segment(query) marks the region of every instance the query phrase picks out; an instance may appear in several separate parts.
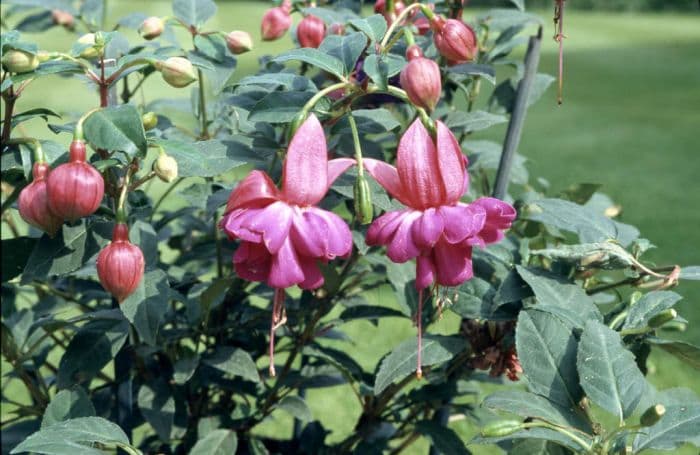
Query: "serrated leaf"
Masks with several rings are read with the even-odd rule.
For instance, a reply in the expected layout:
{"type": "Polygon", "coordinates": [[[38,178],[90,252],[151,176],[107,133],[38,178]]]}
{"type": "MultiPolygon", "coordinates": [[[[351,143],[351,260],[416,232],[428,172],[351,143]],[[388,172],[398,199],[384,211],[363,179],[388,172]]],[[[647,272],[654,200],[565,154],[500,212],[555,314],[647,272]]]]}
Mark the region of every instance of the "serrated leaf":
{"type": "Polygon", "coordinates": [[[295,49],[284,53],[274,58],[273,61],[280,63],[291,61],[299,61],[304,62],[330,73],[342,79],[344,78],[344,65],[342,61],[317,49],[307,48],[303,48],[299,49],[295,49]]]}
{"type": "Polygon", "coordinates": [[[355,64],[365,48],[367,44],[367,38],[363,32],[355,32],[344,35],[330,35],[325,38],[319,47],[318,50],[336,58],[343,63],[345,70],[345,74],[350,74],[355,68],[355,64]]]}
{"type": "Polygon", "coordinates": [[[443,426],[436,422],[423,420],[416,423],[416,431],[426,437],[431,441],[433,447],[440,453],[444,455],[468,455],[470,454],[465,445],[456,432],[448,427],[443,426]]]}
{"type": "Polygon", "coordinates": [[[147,144],[141,116],[136,108],[132,105],[123,105],[104,108],[95,112],[88,116],[84,123],[84,130],[85,138],[93,147],[113,151],[122,151],[131,156],[145,156],[147,149],[147,144]]]}
{"type": "Polygon", "coordinates": [[[217,348],[213,355],[202,358],[202,362],[226,373],[235,376],[239,376],[247,380],[254,382],[260,382],[260,377],[256,366],[250,355],[244,350],[225,346],[217,348]]]}
{"type": "Polygon", "coordinates": [[[639,370],[633,354],[625,348],[619,334],[598,321],[588,321],[581,337],[577,359],[577,365],[582,388],[593,402],[618,417],[621,421],[631,415],[637,406],[642,396],[649,389],[645,379],[639,370]]]}
{"type": "Polygon", "coordinates": [[[178,18],[188,25],[200,26],[215,15],[217,10],[216,4],[211,0],[173,0],[173,14],[178,18]]]}
{"type": "Polygon", "coordinates": [[[236,453],[237,445],[237,436],[234,431],[223,429],[217,429],[210,432],[204,437],[198,440],[189,453],[189,455],[230,455],[236,453]]]}
{"type": "Polygon", "coordinates": [[[635,329],[645,327],[651,318],[665,310],[672,308],[676,303],[682,299],[682,296],[672,291],[653,291],[644,295],[633,305],[629,308],[628,313],[623,326],[624,329],[635,329]]]}
{"type": "MultiPolygon", "coordinates": [[[[393,349],[382,361],[375,379],[374,394],[378,395],[394,382],[399,380],[410,374],[415,374],[417,359],[417,342],[415,338],[403,342],[393,349]]],[[[466,347],[466,341],[459,337],[453,337],[434,335],[424,335],[422,349],[422,361],[421,366],[428,366],[438,364],[449,360],[466,347]]]]}
{"type": "Polygon", "coordinates": [[[700,448],[700,414],[700,404],[693,403],[691,404],[678,404],[666,406],[666,412],[659,422],[653,426],[648,428],[642,428],[634,441],[633,447],[636,452],[647,449],[671,450],[677,448],[682,444],[688,442],[700,448]]]}
{"type": "Polygon", "coordinates": [[[549,313],[540,311],[533,308],[526,311],[521,311],[516,328],[516,345],[519,359],[529,383],[529,388],[532,392],[545,397],[566,408],[575,407],[583,394],[579,385],[576,367],[576,355],[577,343],[572,330],[572,326],[568,325],[559,318],[549,313]]]}
{"type": "Polygon", "coordinates": [[[173,428],[175,413],[175,402],[171,392],[168,386],[165,382],[160,381],[142,385],[139,390],[137,398],[138,407],[142,415],[155,431],[163,442],[168,442],[173,428]]]}
{"type": "Polygon", "coordinates": [[[364,18],[360,18],[349,21],[349,24],[367,35],[372,42],[379,42],[384,36],[387,30],[387,23],[385,18],[381,14],[377,14],[364,18]]]}
{"type": "Polygon", "coordinates": [[[193,176],[206,177],[217,176],[247,163],[245,157],[238,157],[237,153],[246,148],[242,143],[235,143],[235,147],[229,147],[220,141],[212,140],[193,143],[171,140],[159,140],[153,141],[164,147],[165,151],[178,162],[178,173],[180,177],[189,177],[193,176]]]}
{"type": "Polygon", "coordinates": [[[286,396],[277,404],[277,408],[285,411],[293,417],[302,421],[303,422],[308,422],[313,420],[313,416],[305,400],[297,396],[286,396]]]}
{"type": "Polygon", "coordinates": [[[192,352],[188,352],[177,360],[173,365],[173,380],[176,384],[181,385],[187,383],[194,374],[199,364],[199,355],[192,352]]]}
{"type": "Polygon", "coordinates": [[[107,445],[119,444],[128,445],[129,441],[126,435],[119,426],[101,417],[82,417],[60,422],[46,427],[31,435],[9,453],[14,454],[24,452],[31,452],[56,455],[60,454],[73,455],[77,453],[89,455],[99,455],[105,452],[91,448],[88,444],[100,443],[107,445]]]}
{"type": "Polygon", "coordinates": [[[114,358],[128,336],[129,328],[127,319],[101,319],[88,322],[74,335],[59,363],[57,378],[57,385],[60,390],[76,384],[89,381],[106,365],[114,358]]]}
{"type": "Polygon", "coordinates": [[[41,424],[42,429],[56,423],[75,418],[93,416],[97,413],[89,397],[81,386],[75,386],[70,389],[62,390],[56,394],[47,407],[44,413],[41,424]]]}
{"type": "Polygon", "coordinates": [[[495,76],[495,70],[493,65],[469,63],[464,63],[448,67],[448,72],[456,74],[482,77],[484,79],[494,85],[496,81],[495,76]]]}
{"type": "Polygon", "coordinates": [[[166,275],[161,269],[157,269],[146,272],[136,290],[121,303],[120,309],[129,321],[133,324],[142,340],[152,346],[156,346],[158,331],[167,311],[170,295],[170,289],[166,275]]]}
{"type": "Polygon", "coordinates": [[[649,342],[682,360],[686,364],[700,370],[700,347],[681,341],[664,340],[657,338],[651,337],[648,338],[649,342]]]}
{"type": "Polygon", "coordinates": [[[457,111],[449,113],[444,123],[451,129],[454,130],[459,130],[467,132],[473,132],[483,130],[495,125],[505,123],[507,120],[506,116],[494,114],[484,111],[465,112],[463,111],[457,111]]]}

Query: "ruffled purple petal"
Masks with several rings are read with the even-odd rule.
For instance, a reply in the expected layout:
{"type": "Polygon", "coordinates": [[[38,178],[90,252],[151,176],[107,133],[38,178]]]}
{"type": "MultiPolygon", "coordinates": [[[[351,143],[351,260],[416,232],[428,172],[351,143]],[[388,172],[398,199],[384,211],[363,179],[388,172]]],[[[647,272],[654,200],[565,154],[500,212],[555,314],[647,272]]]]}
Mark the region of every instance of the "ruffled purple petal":
{"type": "Polygon", "coordinates": [[[417,290],[420,290],[430,286],[434,280],[435,266],[432,259],[432,252],[418,256],[416,263],[416,277],[415,286],[417,290]]]}
{"type": "Polygon", "coordinates": [[[234,267],[237,275],[243,279],[250,281],[265,281],[269,274],[272,256],[263,244],[247,242],[243,241],[234,254],[233,259],[234,267]]]}
{"type": "Polygon", "coordinates": [[[267,284],[271,287],[276,288],[286,288],[303,282],[305,277],[297,255],[293,248],[291,240],[286,238],[279,250],[272,258],[267,284]]]}
{"type": "Polygon", "coordinates": [[[421,216],[421,212],[413,211],[406,211],[402,217],[401,221],[392,238],[387,249],[387,255],[393,262],[402,263],[416,257],[420,254],[420,250],[413,239],[412,228],[413,223],[421,216]]]}
{"type": "Polygon", "coordinates": [[[300,264],[304,274],[304,281],[298,284],[300,288],[309,290],[312,289],[316,289],[320,287],[324,284],[324,279],[317,262],[315,259],[307,258],[300,258],[300,264]]]}
{"type": "Polygon", "coordinates": [[[406,210],[388,212],[373,221],[368,230],[366,236],[366,242],[368,246],[388,245],[392,238],[394,233],[401,222],[403,216],[410,211],[407,210],[406,210]]]}
{"type": "Polygon", "coordinates": [[[247,207],[262,207],[269,204],[279,198],[279,192],[274,183],[266,173],[258,170],[254,170],[249,173],[238,185],[231,193],[228,200],[225,213],[230,212],[235,209],[247,207]]]}
{"type": "Polygon", "coordinates": [[[433,259],[435,264],[436,274],[436,282],[441,285],[446,286],[456,286],[472,278],[473,274],[471,256],[471,247],[460,247],[456,245],[450,244],[443,240],[437,243],[433,252],[433,259]]]}
{"type": "Polygon", "coordinates": [[[250,231],[261,233],[263,237],[264,244],[272,254],[276,254],[288,237],[292,221],[292,209],[284,202],[278,201],[262,209],[257,210],[257,214],[253,217],[252,216],[244,227],[250,231]]]}
{"type": "Polygon", "coordinates": [[[437,212],[435,208],[427,208],[422,214],[412,225],[412,231],[414,243],[421,249],[431,249],[440,237],[442,235],[445,224],[444,224],[442,216],[437,212]]]}
{"type": "Polygon", "coordinates": [[[454,206],[441,206],[438,210],[443,219],[445,224],[444,237],[448,242],[453,244],[462,242],[465,239],[477,235],[482,229],[486,220],[486,212],[481,206],[469,205],[461,203],[454,206]]]}
{"type": "Polygon", "coordinates": [[[346,222],[336,214],[316,207],[310,207],[308,212],[321,219],[326,225],[328,234],[327,241],[327,247],[323,257],[328,260],[334,259],[336,257],[345,257],[352,251],[352,235],[346,222]]]}
{"type": "Polygon", "coordinates": [[[256,243],[262,243],[262,233],[250,230],[249,226],[252,221],[263,209],[236,209],[226,214],[222,221],[222,225],[229,238],[234,239],[238,238],[245,241],[256,243]]]}

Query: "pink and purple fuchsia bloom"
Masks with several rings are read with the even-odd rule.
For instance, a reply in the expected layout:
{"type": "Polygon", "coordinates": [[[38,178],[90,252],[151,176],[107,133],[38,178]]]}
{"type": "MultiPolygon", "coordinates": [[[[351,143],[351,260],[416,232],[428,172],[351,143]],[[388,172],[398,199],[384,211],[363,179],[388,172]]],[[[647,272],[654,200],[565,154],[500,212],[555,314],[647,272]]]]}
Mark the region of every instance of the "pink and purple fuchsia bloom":
{"type": "Polygon", "coordinates": [[[334,180],[355,163],[353,159],[344,158],[329,160],[324,132],[319,120],[312,114],[298,129],[289,146],[284,164],[281,189],[277,188],[269,176],[261,171],[252,171],[234,190],[229,198],[225,214],[220,224],[231,240],[238,239],[242,242],[232,258],[237,275],[246,280],[265,282],[276,290],[273,305],[273,318],[270,337],[270,372],[274,377],[273,349],[275,328],[284,322],[283,308],[284,288],[297,285],[303,289],[315,289],[323,285],[324,281],[318,263],[349,255],[352,249],[352,237],[346,222],[334,213],[315,207],[323,198],[334,180]]]}
{"type": "Polygon", "coordinates": [[[424,289],[434,284],[438,286],[457,286],[473,277],[472,262],[472,248],[500,241],[516,216],[516,211],[512,206],[498,199],[485,197],[468,204],[459,201],[468,186],[467,162],[454,135],[441,121],[436,122],[436,136],[434,140],[420,120],[415,120],[399,141],[396,168],[382,161],[365,158],[364,167],[392,196],[408,207],[404,210],[388,212],[374,221],[367,232],[367,245],[386,245],[388,258],[400,264],[416,258],[416,287],[419,292],[419,307],[416,321],[419,334],[417,375],[421,376],[421,314],[424,289]]]}

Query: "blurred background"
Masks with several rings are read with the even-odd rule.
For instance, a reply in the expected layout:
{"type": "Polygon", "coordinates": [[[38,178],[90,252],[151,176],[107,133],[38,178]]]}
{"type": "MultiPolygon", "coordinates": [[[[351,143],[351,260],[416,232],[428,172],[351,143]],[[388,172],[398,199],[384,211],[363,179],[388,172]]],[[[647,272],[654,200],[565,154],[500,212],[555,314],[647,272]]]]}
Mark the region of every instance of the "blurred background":
{"type": "MultiPolygon", "coordinates": [[[[647,254],[645,259],[658,265],[700,265],[700,19],[698,0],[567,0],[565,21],[564,104],[557,107],[554,84],[528,114],[519,152],[527,158],[531,176],[546,178],[555,193],[575,183],[596,183],[623,208],[621,220],[636,225],[657,248],[647,254]]],[[[277,42],[260,42],[259,21],[271,1],[217,1],[219,12],[205,27],[226,32],[238,29],[249,31],[255,40],[255,51],[240,56],[234,80],[257,71],[259,56],[279,53],[293,45],[289,34],[277,42]]],[[[100,103],[96,92],[93,97],[81,80],[46,77],[32,84],[18,102],[18,112],[40,106],[55,110],[67,122],[100,103]]],[[[355,344],[339,344],[340,348],[358,350],[364,354],[363,367],[370,369],[388,348],[416,334],[408,322],[394,319],[373,326],[361,320],[344,326],[355,344]]],[[[341,439],[351,428],[359,411],[353,402],[345,399],[346,390],[340,387],[311,391],[308,398],[315,417],[334,432],[328,436],[331,440],[341,439]]],[[[697,370],[673,358],[654,354],[651,358],[650,379],[658,388],[685,386],[700,394],[697,370]]],[[[685,282],[675,290],[685,297],[679,307],[681,315],[690,321],[689,330],[678,334],[678,338],[700,345],[700,283],[685,282]]],[[[525,0],[527,7],[545,19],[545,39],[539,71],[556,75],[557,47],[553,39],[553,0],[525,0]]],[[[113,24],[126,14],[138,11],[151,15],[171,15],[170,1],[109,0],[109,24],[113,24]]],[[[37,42],[42,49],[68,51],[78,36],[56,27],[45,33],[22,32],[27,40],[37,42]]],[[[134,101],[148,104],[161,98],[188,97],[190,89],[176,90],[154,77],[149,79],[134,101]]],[[[19,134],[68,142],[67,135],[54,136],[39,119],[25,124],[19,134]]],[[[471,0],[464,14],[467,22],[486,7],[509,5],[507,0],[471,0]]],[[[506,127],[495,127],[475,137],[502,141],[506,127]]],[[[265,432],[288,431],[292,422],[282,419],[271,421],[265,432]]],[[[2,20],[3,32],[11,29],[24,16],[20,14],[2,20]]],[[[447,317],[435,330],[452,332],[458,321],[447,317]]],[[[453,425],[467,439],[475,430],[462,422],[453,425]]],[[[141,41],[134,30],[122,30],[132,44],[141,41]]],[[[477,107],[484,107],[491,87],[485,87],[477,107]]],[[[426,443],[417,444],[410,453],[426,453],[426,443]]],[[[10,7],[3,1],[3,19],[10,7]]],[[[504,69],[498,80],[509,75],[504,69]]]]}

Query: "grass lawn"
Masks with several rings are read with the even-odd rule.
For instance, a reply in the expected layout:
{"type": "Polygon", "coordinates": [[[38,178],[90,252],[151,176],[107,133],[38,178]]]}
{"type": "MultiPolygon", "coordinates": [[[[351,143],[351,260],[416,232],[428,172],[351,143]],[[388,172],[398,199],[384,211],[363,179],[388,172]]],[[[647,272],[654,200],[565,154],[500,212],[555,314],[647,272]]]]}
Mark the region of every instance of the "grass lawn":
{"type": "MultiPolygon", "coordinates": [[[[624,207],[623,220],[639,227],[643,235],[659,247],[647,256],[658,264],[700,264],[700,147],[698,139],[700,120],[700,31],[697,15],[628,15],[585,13],[571,10],[567,18],[565,68],[566,73],[564,105],[556,107],[554,88],[528,113],[520,152],[528,158],[531,175],[545,177],[556,190],[578,182],[601,183],[604,191],[624,207]]],[[[259,22],[265,3],[234,1],[219,4],[220,12],[210,24],[211,28],[224,30],[243,29],[252,31],[257,51],[240,57],[238,77],[255,71],[258,55],[279,52],[292,42],[287,37],[278,43],[259,42],[259,22]]],[[[99,99],[88,97],[80,81],[49,78],[35,83],[20,100],[19,111],[40,105],[70,116],[96,106],[99,99]]],[[[351,322],[344,328],[355,342],[351,347],[365,368],[372,368],[384,351],[415,334],[407,321],[389,320],[375,327],[366,322],[351,322]]],[[[309,392],[309,400],[315,417],[331,430],[330,440],[339,440],[352,429],[360,407],[345,387],[309,392]]],[[[649,379],[658,387],[685,386],[700,394],[700,383],[695,370],[667,356],[653,355],[652,361],[656,367],[649,379]]],[[[686,297],[679,306],[680,314],[691,321],[690,330],[678,337],[700,345],[700,284],[684,283],[676,290],[686,297]]],[[[115,4],[114,19],[133,10],[162,15],[170,14],[169,2],[121,0],[115,4]]],[[[60,30],[39,37],[39,44],[50,50],[68,49],[73,39],[60,30]]],[[[540,71],[554,73],[556,66],[555,43],[548,39],[544,44],[540,71]]],[[[178,92],[157,80],[144,84],[149,99],[177,96],[178,92]]],[[[270,421],[263,430],[267,434],[289,434],[291,421],[275,414],[279,420],[270,421]]],[[[26,134],[45,137],[49,135],[39,122],[33,122],[26,127],[26,134]]],[[[447,317],[435,331],[451,331],[457,326],[456,318],[447,317]]],[[[462,421],[453,426],[467,440],[475,430],[462,421]]],[[[405,453],[425,454],[427,449],[426,441],[420,440],[405,453]]],[[[482,136],[500,141],[506,128],[494,128],[482,136]]],[[[545,36],[554,35],[547,10],[545,36]]],[[[476,453],[494,453],[492,448],[470,447],[476,453]]],[[[690,449],[676,453],[698,453],[690,449]]]]}

